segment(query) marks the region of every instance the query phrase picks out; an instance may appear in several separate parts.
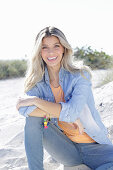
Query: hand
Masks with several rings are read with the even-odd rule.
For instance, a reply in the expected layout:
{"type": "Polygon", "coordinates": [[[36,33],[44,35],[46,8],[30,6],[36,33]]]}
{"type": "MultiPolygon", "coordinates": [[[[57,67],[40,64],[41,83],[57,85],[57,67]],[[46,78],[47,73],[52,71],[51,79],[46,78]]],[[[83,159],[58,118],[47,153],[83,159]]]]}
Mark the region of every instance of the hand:
{"type": "Polygon", "coordinates": [[[75,125],[76,123],[79,129],[79,133],[82,134],[83,134],[84,130],[84,128],[81,122],[80,123],[80,119],[77,119],[74,123],[75,125]]]}
{"type": "Polygon", "coordinates": [[[28,106],[35,105],[35,101],[37,97],[35,96],[30,96],[24,95],[23,97],[19,97],[19,100],[18,98],[16,106],[17,110],[21,107],[26,106],[28,106]]]}

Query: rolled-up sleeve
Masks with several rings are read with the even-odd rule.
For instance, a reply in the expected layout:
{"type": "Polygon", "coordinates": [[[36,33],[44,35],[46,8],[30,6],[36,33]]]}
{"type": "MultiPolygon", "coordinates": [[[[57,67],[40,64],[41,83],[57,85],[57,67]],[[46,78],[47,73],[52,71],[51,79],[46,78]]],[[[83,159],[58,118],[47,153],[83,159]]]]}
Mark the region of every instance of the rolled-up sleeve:
{"type": "Polygon", "coordinates": [[[77,82],[75,84],[74,89],[72,93],[72,95],[68,102],[60,102],[61,106],[62,106],[59,118],[60,121],[71,122],[75,122],[77,118],[78,119],[81,112],[87,102],[88,95],[91,91],[91,86],[90,75],[89,73],[85,71],[84,74],[84,76],[80,75],[79,76],[77,82]]]}
{"type": "Polygon", "coordinates": [[[28,117],[31,112],[37,108],[37,107],[33,105],[34,106],[28,106],[20,107],[19,109],[19,113],[24,116],[27,117],[28,117]]]}
{"type": "MultiPolygon", "coordinates": [[[[34,104],[33,106],[28,106],[20,107],[18,111],[19,111],[19,114],[24,115],[22,116],[28,117],[31,112],[37,108],[34,104]]],[[[39,92],[37,87],[36,86],[34,87],[26,93],[28,96],[35,96],[39,97],[39,92]]]]}

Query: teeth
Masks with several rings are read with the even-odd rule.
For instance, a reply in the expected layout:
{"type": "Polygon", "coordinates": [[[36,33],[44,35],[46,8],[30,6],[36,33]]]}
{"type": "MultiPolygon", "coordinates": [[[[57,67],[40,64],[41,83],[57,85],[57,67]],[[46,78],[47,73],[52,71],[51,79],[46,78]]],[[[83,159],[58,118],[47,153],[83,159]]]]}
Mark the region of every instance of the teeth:
{"type": "Polygon", "coordinates": [[[48,58],[48,60],[52,60],[58,58],[56,57],[50,57],[52,58],[48,58]]]}

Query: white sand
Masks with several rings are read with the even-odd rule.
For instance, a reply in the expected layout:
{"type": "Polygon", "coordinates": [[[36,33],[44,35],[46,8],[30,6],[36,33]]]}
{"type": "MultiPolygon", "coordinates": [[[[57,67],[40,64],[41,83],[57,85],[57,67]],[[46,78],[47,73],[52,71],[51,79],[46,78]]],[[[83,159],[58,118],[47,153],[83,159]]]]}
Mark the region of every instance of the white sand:
{"type": "MultiPolygon", "coordinates": [[[[24,78],[19,78],[17,79],[1,80],[0,83],[0,170],[28,170],[24,147],[24,135],[23,131],[24,131],[25,118],[18,113],[15,107],[18,96],[22,94],[23,90],[23,86],[24,78]]],[[[113,92],[113,83],[111,83],[101,88],[95,89],[94,88],[94,93],[96,101],[97,108],[98,108],[101,114],[102,119],[105,124],[109,129],[110,137],[113,141],[113,94],[111,95],[112,90],[113,92]],[[102,102],[102,106],[98,106],[101,104],[102,102]],[[105,100],[102,99],[105,98],[105,100]]],[[[62,165],[58,163],[50,157],[50,155],[44,150],[45,155],[44,158],[44,162],[45,170],[63,170],[63,165],[62,165]]],[[[93,76],[93,80],[95,83],[97,76],[93,76]]],[[[95,85],[96,87],[96,82],[95,85]]]]}

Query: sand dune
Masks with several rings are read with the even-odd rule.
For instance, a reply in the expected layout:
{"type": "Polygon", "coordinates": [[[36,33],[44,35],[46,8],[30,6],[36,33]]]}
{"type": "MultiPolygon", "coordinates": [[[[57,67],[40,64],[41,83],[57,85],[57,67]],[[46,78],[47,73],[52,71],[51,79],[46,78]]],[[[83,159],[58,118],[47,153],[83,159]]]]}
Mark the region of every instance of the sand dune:
{"type": "MultiPolygon", "coordinates": [[[[23,92],[23,86],[24,78],[19,78],[17,79],[1,80],[0,83],[0,170],[28,170],[26,157],[24,147],[24,130],[25,118],[20,115],[17,111],[15,107],[18,96],[22,94],[23,92]]],[[[113,93],[111,96],[111,89],[113,92],[113,83],[109,83],[109,84],[100,88],[96,88],[94,87],[94,93],[98,110],[99,110],[104,123],[108,127],[111,140],[113,141],[113,93]],[[105,99],[104,101],[103,99],[103,95],[105,99]]],[[[63,165],[59,164],[55,160],[51,158],[49,154],[44,150],[44,164],[45,170],[63,170],[63,165]]],[[[96,83],[93,85],[96,86],[97,80],[97,75],[101,75],[99,74],[93,76],[93,81],[96,83]]]]}

